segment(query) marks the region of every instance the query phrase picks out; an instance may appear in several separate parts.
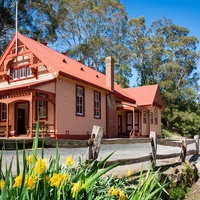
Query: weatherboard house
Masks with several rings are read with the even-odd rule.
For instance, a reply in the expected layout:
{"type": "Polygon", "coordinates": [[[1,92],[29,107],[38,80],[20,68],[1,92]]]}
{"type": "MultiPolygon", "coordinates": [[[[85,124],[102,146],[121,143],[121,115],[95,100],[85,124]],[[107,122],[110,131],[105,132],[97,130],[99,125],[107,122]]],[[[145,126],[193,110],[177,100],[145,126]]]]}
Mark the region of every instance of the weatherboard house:
{"type": "Polygon", "coordinates": [[[106,75],[103,74],[50,48],[46,45],[38,42],[19,33],[17,33],[10,42],[4,52],[0,59],[0,136],[7,137],[26,135],[33,138],[36,130],[36,124],[39,118],[40,123],[39,128],[39,134],[43,136],[67,139],[89,139],[93,125],[103,126],[104,130],[104,137],[111,138],[126,135],[133,137],[139,136],[144,137],[149,135],[150,131],[155,131],[159,136],[161,133],[161,113],[163,106],[160,90],[158,85],[154,85],[123,89],[114,82],[114,65],[112,57],[107,57],[105,61],[106,67],[106,75]]]}

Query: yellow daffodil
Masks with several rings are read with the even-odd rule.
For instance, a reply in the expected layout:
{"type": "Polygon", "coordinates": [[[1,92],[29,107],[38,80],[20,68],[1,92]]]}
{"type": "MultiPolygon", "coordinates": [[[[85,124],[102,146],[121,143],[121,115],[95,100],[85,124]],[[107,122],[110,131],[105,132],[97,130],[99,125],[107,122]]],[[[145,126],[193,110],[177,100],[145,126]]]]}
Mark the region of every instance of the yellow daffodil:
{"type": "Polygon", "coordinates": [[[39,159],[38,161],[37,159],[35,166],[34,171],[36,175],[41,174],[43,174],[45,172],[46,168],[46,160],[44,159],[39,159]]]}
{"type": "Polygon", "coordinates": [[[68,178],[68,176],[67,175],[62,173],[63,174],[60,174],[54,173],[52,178],[50,178],[50,186],[54,186],[58,188],[59,187],[63,185],[65,180],[69,179],[68,178]]]}
{"type": "Polygon", "coordinates": [[[119,190],[117,188],[111,187],[108,192],[110,194],[113,196],[118,196],[119,192],[119,190]]]}
{"type": "Polygon", "coordinates": [[[65,160],[66,166],[72,166],[74,163],[74,161],[72,157],[66,157],[66,162],[65,160]]]}
{"type": "Polygon", "coordinates": [[[59,187],[60,183],[60,175],[55,173],[54,173],[52,178],[50,178],[50,186],[52,186],[59,187]]]}
{"type": "Polygon", "coordinates": [[[81,189],[82,188],[80,183],[78,181],[77,183],[73,183],[73,186],[71,190],[72,194],[73,199],[76,195],[81,189]]]}
{"type": "Polygon", "coordinates": [[[124,192],[122,191],[120,191],[119,194],[119,200],[126,200],[126,197],[124,192]]]}
{"type": "Polygon", "coordinates": [[[109,190],[108,193],[111,194],[114,189],[113,185],[109,190]]]}
{"type": "Polygon", "coordinates": [[[113,196],[118,196],[119,192],[119,190],[115,188],[114,188],[111,194],[113,196]]]}
{"type": "Polygon", "coordinates": [[[22,180],[23,176],[21,172],[19,175],[20,176],[18,176],[14,179],[15,183],[14,183],[13,187],[17,187],[20,188],[22,183],[22,180]]]}
{"type": "Polygon", "coordinates": [[[0,190],[3,189],[4,185],[4,180],[2,178],[0,181],[0,190]]]}
{"type": "Polygon", "coordinates": [[[128,176],[132,175],[132,171],[131,170],[127,170],[126,173],[127,177],[128,176]]]}
{"type": "Polygon", "coordinates": [[[36,180],[32,177],[28,177],[26,181],[27,188],[30,190],[33,190],[35,186],[36,180]]]}
{"type": "Polygon", "coordinates": [[[32,155],[29,155],[27,159],[27,161],[29,165],[33,163],[34,157],[33,153],[32,155]]]}

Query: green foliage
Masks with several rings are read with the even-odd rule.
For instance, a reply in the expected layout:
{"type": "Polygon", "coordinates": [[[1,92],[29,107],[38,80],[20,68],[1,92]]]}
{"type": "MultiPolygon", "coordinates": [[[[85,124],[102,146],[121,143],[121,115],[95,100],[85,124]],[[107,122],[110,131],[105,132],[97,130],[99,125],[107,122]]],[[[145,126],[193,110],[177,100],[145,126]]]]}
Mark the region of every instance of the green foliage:
{"type": "Polygon", "coordinates": [[[174,182],[176,181],[172,181],[168,190],[170,198],[170,199],[175,200],[180,200],[184,199],[184,198],[189,190],[189,188],[193,185],[196,180],[195,173],[194,171],[190,166],[186,165],[186,169],[182,171],[183,175],[183,179],[180,181],[174,182]]]}
{"type": "Polygon", "coordinates": [[[184,198],[187,193],[187,188],[185,184],[186,183],[180,183],[178,186],[174,183],[172,183],[172,187],[169,192],[170,198],[174,200],[182,200],[184,198]]]}
{"type": "Polygon", "coordinates": [[[133,57],[133,67],[137,70],[139,77],[139,85],[159,84],[162,93],[164,106],[165,106],[162,117],[162,122],[164,127],[178,132],[183,135],[191,135],[200,133],[199,124],[199,114],[193,108],[198,106],[197,101],[199,88],[198,84],[199,76],[196,70],[198,59],[199,61],[199,56],[196,51],[198,40],[197,38],[188,36],[189,30],[174,24],[173,24],[171,20],[164,18],[153,22],[150,28],[146,28],[144,16],[139,18],[129,20],[129,31],[130,49],[136,53],[136,57],[133,57]]]}
{"type": "Polygon", "coordinates": [[[163,111],[163,117],[162,121],[165,128],[166,127],[171,128],[172,132],[176,132],[180,134],[185,136],[192,137],[196,134],[200,134],[200,111],[199,106],[196,102],[192,101],[193,102],[188,101],[188,102],[181,100],[177,104],[173,104],[170,106],[166,106],[165,111],[164,113],[163,111]]]}
{"type": "Polygon", "coordinates": [[[162,138],[171,138],[173,136],[173,132],[171,132],[171,131],[166,129],[162,129],[162,134],[161,132],[162,138]]]}
{"type": "Polygon", "coordinates": [[[146,199],[144,200],[153,199],[161,199],[161,196],[162,194],[164,190],[167,195],[167,191],[163,189],[168,185],[165,183],[160,184],[160,176],[159,171],[155,172],[155,173],[149,169],[146,175],[147,176],[143,176],[141,170],[140,178],[138,183],[130,198],[131,200],[146,199]]]}

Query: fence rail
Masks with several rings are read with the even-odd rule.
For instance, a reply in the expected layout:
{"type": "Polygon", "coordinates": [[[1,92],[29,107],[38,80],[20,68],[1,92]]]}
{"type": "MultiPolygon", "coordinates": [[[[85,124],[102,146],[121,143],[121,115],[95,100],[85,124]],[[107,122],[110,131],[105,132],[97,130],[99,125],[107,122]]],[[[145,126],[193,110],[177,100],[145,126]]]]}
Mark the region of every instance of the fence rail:
{"type": "Polygon", "coordinates": [[[138,158],[123,159],[119,159],[110,161],[108,160],[105,165],[105,166],[109,166],[115,164],[116,162],[127,161],[122,164],[123,165],[134,164],[143,162],[150,161],[152,162],[152,166],[155,167],[156,165],[156,160],[161,159],[180,157],[181,161],[185,163],[186,156],[192,155],[199,154],[199,135],[195,135],[193,139],[188,139],[184,138],[181,140],[172,141],[165,139],[158,139],[155,132],[151,132],[149,138],[126,138],[104,139],[99,139],[99,137],[98,132],[92,135],[93,142],[90,141],[90,145],[88,147],[88,152],[87,159],[90,160],[94,160],[94,158],[97,158],[100,148],[100,144],[135,144],[149,143],[150,145],[150,150],[149,154],[138,158]],[[158,154],[157,147],[157,145],[161,145],[175,147],[179,147],[181,152],[177,153],[163,154],[164,155],[158,154]],[[191,144],[195,144],[195,149],[189,150],[187,150],[187,146],[191,144]],[[98,142],[94,142],[96,138],[98,138],[98,142]],[[94,155],[96,156],[91,156],[94,155]]]}

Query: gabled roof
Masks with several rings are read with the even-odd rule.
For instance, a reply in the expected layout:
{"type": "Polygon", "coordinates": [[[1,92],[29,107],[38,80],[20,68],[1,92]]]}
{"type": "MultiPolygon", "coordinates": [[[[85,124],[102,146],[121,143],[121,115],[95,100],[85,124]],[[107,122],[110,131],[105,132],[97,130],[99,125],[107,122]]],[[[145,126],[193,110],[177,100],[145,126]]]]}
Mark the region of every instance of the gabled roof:
{"type": "MultiPolygon", "coordinates": [[[[73,79],[79,80],[79,81],[90,84],[94,86],[99,87],[107,91],[116,93],[114,95],[118,95],[130,101],[134,102],[135,100],[130,96],[121,87],[115,83],[114,87],[114,91],[111,91],[109,87],[107,87],[106,82],[106,77],[105,75],[90,68],[81,63],[70,58],[50,48],[49,47],[23,35],[19,33],[17,35],[19,41],[24,44],[27,48],[29,50],[46,66],[48,71],[56,78],[60,75],[67,76],[73,79]]],[[[0,67],[6,58],[6,56],[10,50],[13,46],[16,39],[16,35],[15,35],[7,47],[4,53],[0,59],[0,67]]]]}
{"type": "Polygon", "coordinates": [[[126,88],[124,89],[132,98],[136,100],[136,104],[139,106],[157,106],[161,108],[163,108],[163,104],[162,97],[159,86],[158,84],[154,85],[150,85],[138,87],[130,88],[126,88]]]}

